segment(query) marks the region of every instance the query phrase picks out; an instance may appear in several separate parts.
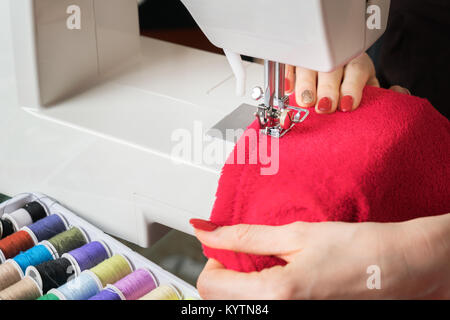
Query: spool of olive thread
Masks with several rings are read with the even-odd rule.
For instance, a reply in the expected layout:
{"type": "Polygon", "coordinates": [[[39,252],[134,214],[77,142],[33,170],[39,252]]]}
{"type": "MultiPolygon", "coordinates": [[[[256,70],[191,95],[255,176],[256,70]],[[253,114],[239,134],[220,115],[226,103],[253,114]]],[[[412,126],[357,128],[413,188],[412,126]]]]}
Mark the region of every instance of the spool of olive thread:
{"type": "Polygon", "coordinates": [[[87,244],[88,240],[81,228],[77,227],[73,227],[68,230],[57,235],[51,238],[47,241],[44,241],[45,244],[50,244],[50,248],[54,249],[54,252],[57,258],[61,257],[63,254],[87,244]]]}

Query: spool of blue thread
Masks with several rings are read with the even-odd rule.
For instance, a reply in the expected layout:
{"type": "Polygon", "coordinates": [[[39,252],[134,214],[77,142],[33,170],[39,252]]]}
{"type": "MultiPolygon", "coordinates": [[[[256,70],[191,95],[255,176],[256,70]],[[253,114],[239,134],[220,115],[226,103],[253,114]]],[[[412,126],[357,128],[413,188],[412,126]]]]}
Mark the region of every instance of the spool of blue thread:
{"type": "Polygon", "coordinates": [[[31,233],[30,234],[34,239],[36,243],[52,238],[54,236],[67,230],[67,224],[63,217],[58,214],[52,214],[26,227],[21,228],[31,233]]]}
{"type": "Polygon", "coordinates": [[[69,259],[75,267],[77,274],[79,274],[83,271],[94,267],[105,260],[111,257],[111,252],[107,245],[102,241],[93,241],[81,247],[64,254],[61,256],[69,259]]]}
{"type": "Polygon", "coordinates": [[[51,252],[46,246],[42,245],[38,245],[18,255],[12,259],[20,268],[25,275],[26,268],[30,266],[35,266],[47,261],[53,260],[54,258],[51,252]]]}
{"type": "Polygon", "coordinates": [[[81,273],[80,276],[59,287],[60,288],[50,290],[48,293],[52,293],[62,300],[87,300],[92,297],[98,294],[102,290],[102,285],[100,281],[92,271],[86,270],[81,273]]]}
{"type": "Polygon", "coordinates": [[[108,285],[106,288],[101,291],[96,295],[88,299],[91,300],[103,300],[112,301],[125,300],[125,299],[118,289],[117,289],[112,286],[108,285]]]}

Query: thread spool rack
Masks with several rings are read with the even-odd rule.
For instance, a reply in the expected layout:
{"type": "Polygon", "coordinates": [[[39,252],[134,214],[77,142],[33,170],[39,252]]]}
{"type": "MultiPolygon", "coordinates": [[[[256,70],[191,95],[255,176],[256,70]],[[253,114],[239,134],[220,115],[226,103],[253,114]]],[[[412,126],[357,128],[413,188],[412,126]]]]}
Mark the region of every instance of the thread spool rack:
{"type": "Polygon", "coordinates": [[[112,254],[123,254],[130,262],[133,266],[135,270],[139,268],[146,268],[152,272],[159,286],[164,285],[171,285],[176,288],[180,294],[180,298],[184,299],[189,298],[200,299],[196,288],[157,265],[105,233],[101,230],[84,220],[52,198],[43,194],[31,192],[17,195],[10,199],[0,204],[0,218],[5,214],[9,214],[22,207],[28,202],[37,201],[44,205],[49,214],[58,214],[63,217],[69,225],[81,227],[91,241],[101,241],[106,244],[112,254]]]}

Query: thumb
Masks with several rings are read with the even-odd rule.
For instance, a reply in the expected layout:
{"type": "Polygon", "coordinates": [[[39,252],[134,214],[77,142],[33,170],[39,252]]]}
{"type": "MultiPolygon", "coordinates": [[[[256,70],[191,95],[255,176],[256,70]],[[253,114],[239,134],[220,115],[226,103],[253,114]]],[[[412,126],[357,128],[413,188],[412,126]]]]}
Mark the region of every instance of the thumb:
{"type": "Polygon", "coordinates": [[[305,232],[308,227],[308,223],[296,222],[291,224],[280,226],[248,225],[242,224],[231,226],[220,227],[212,231],[204,231],[199,229],[195,229],[196,235],[200,242],[208,247],[252,254],[261,255],[284,255],[301,250],[303,241],[304,244],[305,232]]]}

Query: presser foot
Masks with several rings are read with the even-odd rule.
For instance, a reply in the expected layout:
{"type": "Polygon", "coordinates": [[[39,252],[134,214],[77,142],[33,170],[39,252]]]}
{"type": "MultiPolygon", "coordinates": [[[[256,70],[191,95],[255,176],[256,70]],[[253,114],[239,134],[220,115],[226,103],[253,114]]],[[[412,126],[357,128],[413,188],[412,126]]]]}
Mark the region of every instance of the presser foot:
{"type": "Polygon", "coordinates": [[[268,107],[264,105],[260,105],[255,115],[259,122],[260,126],[260,131],[265,134],[272,137],[276,138],[280,138],[287,134],[295,125],[304,121],[308,117],[309,113],[309,109],[300,108],[287,105],[282,109],[279,109],[275,107],[268,107]]]}

